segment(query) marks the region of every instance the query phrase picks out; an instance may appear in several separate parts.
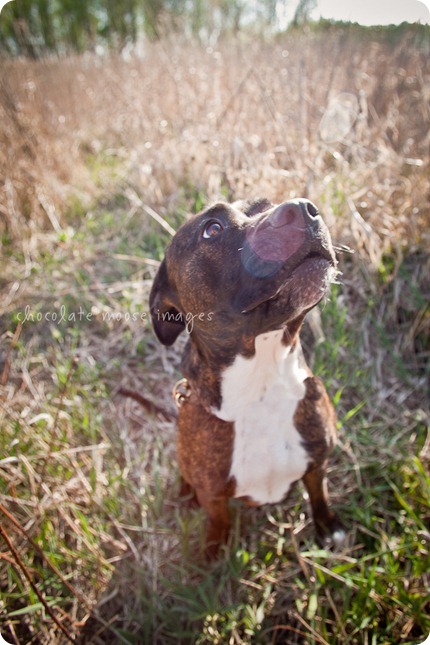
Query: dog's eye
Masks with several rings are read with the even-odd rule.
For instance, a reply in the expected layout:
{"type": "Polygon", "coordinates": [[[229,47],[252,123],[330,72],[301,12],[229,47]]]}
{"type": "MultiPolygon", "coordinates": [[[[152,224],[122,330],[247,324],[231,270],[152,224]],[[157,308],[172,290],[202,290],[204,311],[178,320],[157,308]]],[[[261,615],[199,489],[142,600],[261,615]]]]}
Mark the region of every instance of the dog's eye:
{"type": "Polygon", "coordinates": [[[224,228],[222,224],[218,221],[216,220],[210,220],[206,225],[203,231],[203,238],[207,238],[206,239],[214,237],[222,232],[224,228]]]}

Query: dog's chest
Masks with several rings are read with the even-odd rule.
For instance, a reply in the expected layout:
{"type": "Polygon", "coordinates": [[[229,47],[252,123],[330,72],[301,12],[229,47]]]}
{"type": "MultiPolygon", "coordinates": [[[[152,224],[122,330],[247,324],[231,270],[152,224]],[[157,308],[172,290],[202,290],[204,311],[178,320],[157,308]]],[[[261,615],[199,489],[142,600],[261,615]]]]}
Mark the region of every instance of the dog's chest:
{"type": "Polygon", "coordinates": [[[233,364],[224,371],[221,388],[222,404],[216,416],[234,423],[234,443],[230,475],[236,480],[236,497],[249,497],[255,504],[274,503],[280,501],[287,493],[292,483],[303,477],[309,462],[309,457],[302,444],[301,437],[294,424],[294,415],[298,404],[305,394],[305,380],[309,374],[299,365],[300,347],[294,350],[281,344],[282,331],[275,331],[256,337],[256,354],[251,358],[237,357],[233,364]]]}

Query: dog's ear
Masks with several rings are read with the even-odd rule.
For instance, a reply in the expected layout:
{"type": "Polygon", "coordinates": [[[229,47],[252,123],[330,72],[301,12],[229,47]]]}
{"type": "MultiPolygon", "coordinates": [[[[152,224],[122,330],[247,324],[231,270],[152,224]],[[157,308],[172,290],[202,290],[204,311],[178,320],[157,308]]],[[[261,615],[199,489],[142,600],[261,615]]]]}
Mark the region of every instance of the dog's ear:
{"type": "Polygon", "coordinates": [[[163,260],[159,268],[153,283],[150,294],[149,303],[152,323],[156,335],[159,341],[164,345],[169,346],[173,344],[178,336],[185,328],[185,319],[183,315],[175,305],[173,295],[173,290],[169,280],[165,260],[163,260]]]}

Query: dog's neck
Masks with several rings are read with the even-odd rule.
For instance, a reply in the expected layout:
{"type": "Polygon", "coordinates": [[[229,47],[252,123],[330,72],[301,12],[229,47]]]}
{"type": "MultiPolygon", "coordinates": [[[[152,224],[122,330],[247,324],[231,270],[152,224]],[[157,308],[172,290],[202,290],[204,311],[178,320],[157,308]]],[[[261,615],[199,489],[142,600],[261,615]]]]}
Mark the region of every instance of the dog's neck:
{"type": "Polygon", "coordinates": [[[251,385],[257,376],[260,382],[261,371],[264,371],[268,378],[270,374],[287,369],[287,364],[301,364],[305,365],[301,350],[298,332],[302,323],[298,323],[281,330],[265,332],[255,337],[245,335],[237,340],[234,346],[202,345],[206,349],[202,350],[198,338],[191,336],[185,348],[181,368],[183,373],[202,406],[209,410],[222,407],[222,398],[221,383],[227,370],[238,361],[248,368],[246,377],[251,385]]]}
{"type": "Polygon", "coordinates": [[[246,408],[263,400],[269,391],[281,388],[283,397],[298,400],[304,397],[305,392],[304,381],[309,374],[305,366],[299,340],[293,346],[285,344],[282,329],[259,335],[255,340],[255,355],[249,358],[237,356],[233,364],[223,371],[221,382],[221,407],[215,414],[224,420],[229,421],[234,420],[238,413],[238,407],[246,408]]]}

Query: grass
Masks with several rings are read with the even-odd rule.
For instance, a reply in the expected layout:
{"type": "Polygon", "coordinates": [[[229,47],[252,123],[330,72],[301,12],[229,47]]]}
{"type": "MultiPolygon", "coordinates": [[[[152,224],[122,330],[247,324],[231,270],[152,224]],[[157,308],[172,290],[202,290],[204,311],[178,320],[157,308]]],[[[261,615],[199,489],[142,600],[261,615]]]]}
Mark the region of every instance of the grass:
{"type": "Polygon", "coordinates": [[[165,42],[148,46],[144,58],[72,58],[42,61],[3,61],[0,166],[4,180],[1,197],[0,414],[0,634],[11,643],[63,643],[78,637],[89,643],[267,643],[365,645],[422,643],[430,632],[428,368],[430,271],[428,250],[429,132],[428,93],[430,74],[425,46],[415,41],[361,43],[331,32],[327,35],[289,36],[279,43],[225,43],[217,49],[165,42]],[[170,234],[186,216],[219,196],[230,199],[261,194],[275,200],[306,195],[320,205],[336,242],[354,250],[340,255],[341,281],[305,325],[304,342],[311,365],[326,383],[338,411],[340,439],[330,467],[330,493],[349,530],[348,543],[340,552],[321,551],[314,543],[309,510],[300,485],[283,505],[251,510],[232,503],[233,533],[221,560],[208,568],[202,557],[204,516],[179,498],[174,421],[148,413],[134,401],[119,394],[120,385],[132,388],[172,411],[171,388],[178,376],[181,345],[167,351],[154,340],[146,314],[150,284],[170,234]],[[357,120],[340,141],[323,141],[318,127],[328,104],[340,91],[354,94],[361,104],[357,120]]]}

